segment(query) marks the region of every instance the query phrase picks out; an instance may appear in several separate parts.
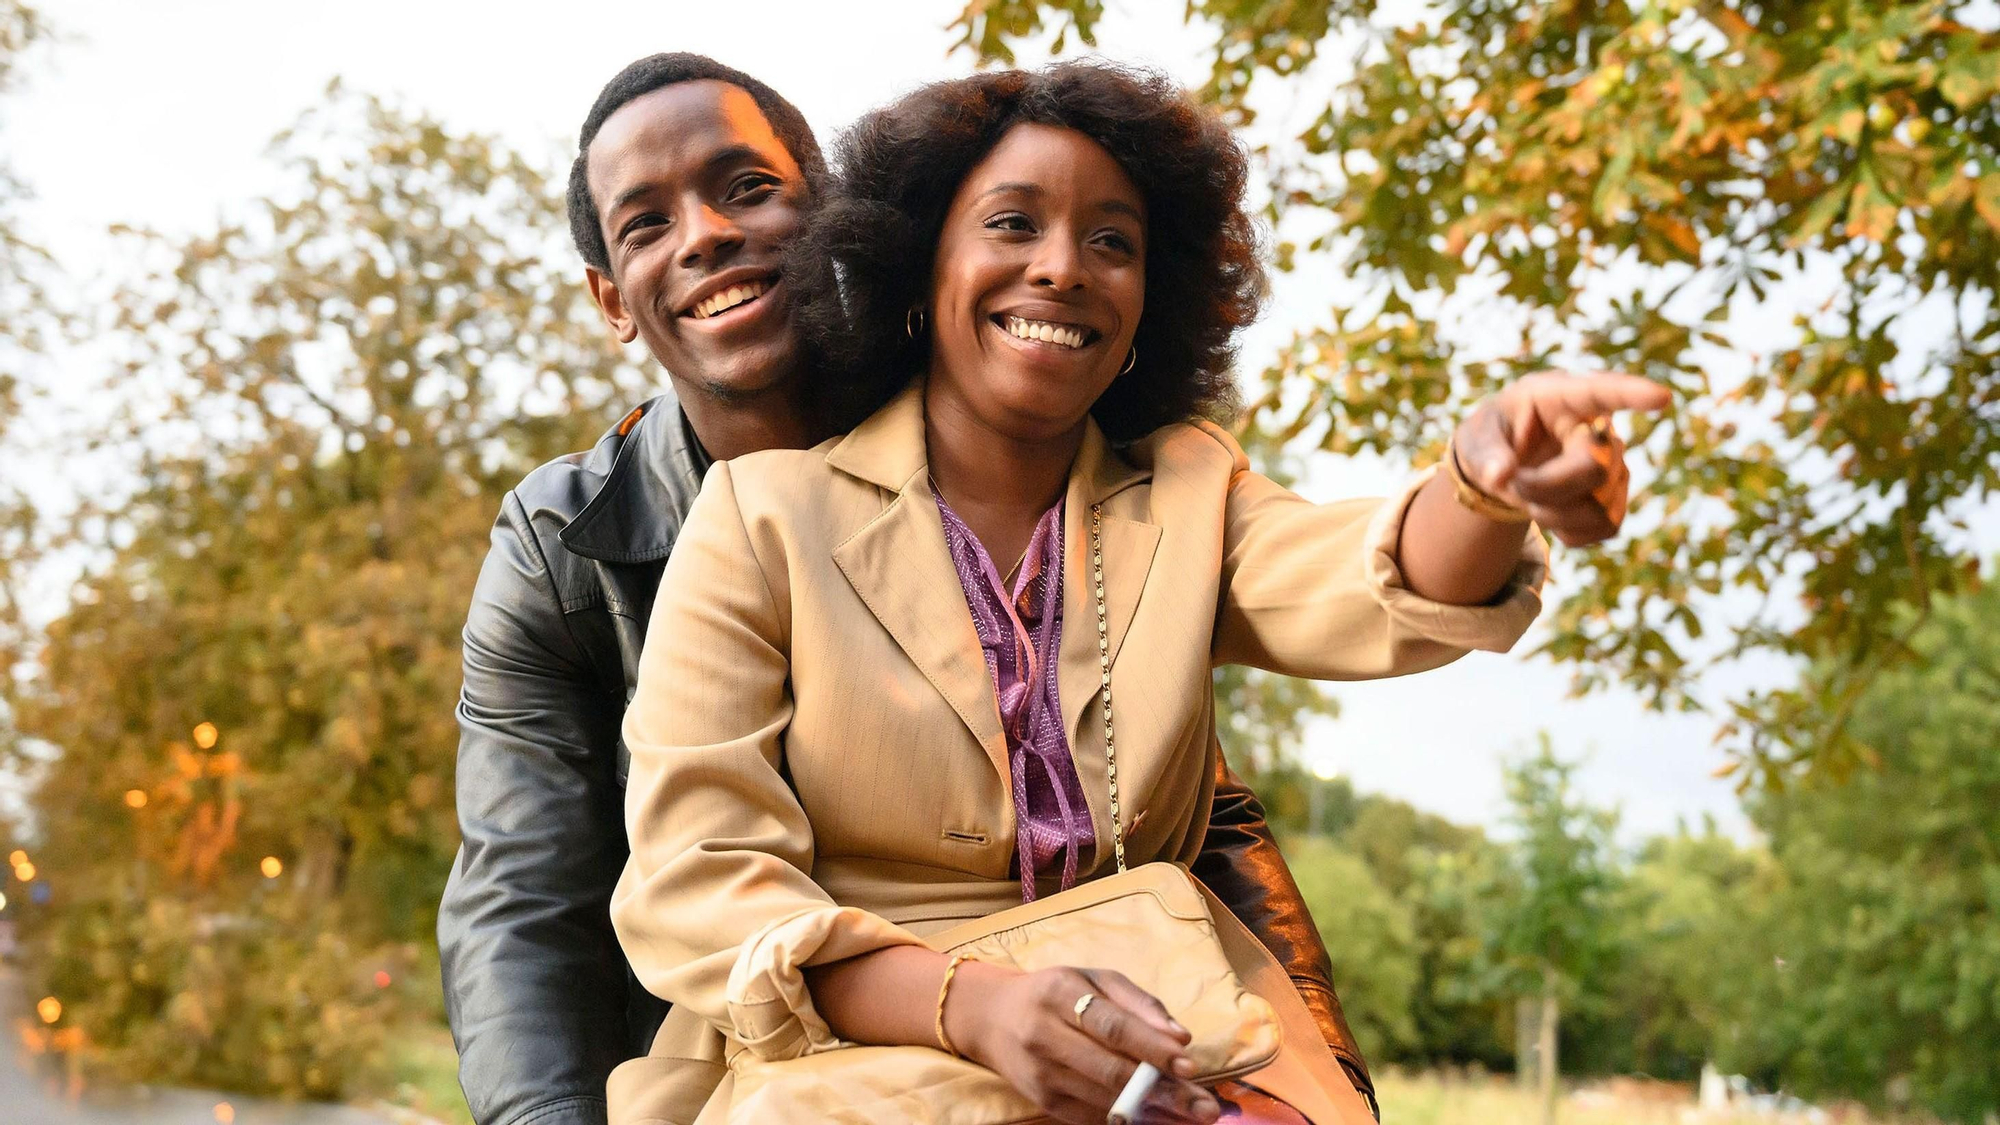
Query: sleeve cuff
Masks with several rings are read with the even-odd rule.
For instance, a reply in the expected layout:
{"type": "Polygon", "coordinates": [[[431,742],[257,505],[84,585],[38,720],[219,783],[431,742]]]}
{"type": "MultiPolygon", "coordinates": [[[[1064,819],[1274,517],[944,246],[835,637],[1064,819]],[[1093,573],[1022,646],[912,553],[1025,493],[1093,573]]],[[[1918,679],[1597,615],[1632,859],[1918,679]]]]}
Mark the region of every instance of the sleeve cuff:
{"type": "Polygon", "coordinates": [[[1392,618],[1416,634],[1453,647],[1505,653],[1526,631],[1541,611],[1540,589],[1548,573],[1549,551],[1540,529],[1532,523],[1524,527],[1520,555],[1512,575],[1490,604],[1469,606],[1447,604],[1425,599],[1408,588],[1396,556],[1408,508],[1417,494],[1438,471],[1434,466],[1419,473],[1401,494],[1382,504],[1367,533],[1365,571],[1370,590],[1392,618]]]}
{"type": "Polygon", "coordinates": [[[735,1038],[760,1058],[783,1060],[843,1046],[813,1005],[803,972],[809,966],[830,963],[898,945],[924,945],[917,935],[872,913],[852,907],[820,907],[766,923],[742,945],[724,993],[735,1038]]]}

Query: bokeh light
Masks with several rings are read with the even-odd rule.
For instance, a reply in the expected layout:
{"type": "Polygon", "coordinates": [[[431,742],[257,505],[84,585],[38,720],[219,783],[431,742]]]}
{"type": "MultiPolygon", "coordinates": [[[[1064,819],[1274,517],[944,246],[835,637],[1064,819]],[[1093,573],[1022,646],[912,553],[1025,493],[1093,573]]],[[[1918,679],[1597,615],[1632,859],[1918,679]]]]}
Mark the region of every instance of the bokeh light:
{"type": "Polygon", "coordinates": [[[232,1105],[226,1101],[218,1104],[214,1107],[214,1119],[221,1125],[231,1125],[235,1120],[235,1111],[232,1105]]]}
{"type": "Polygon", "coordinates": [[[143,808],[148,802],[147,794],[143,790],[137,789],[129,789],[124,795],[124,803],[129,807],[135,809],[143,808]]]}
{"type": "Polygon", "coordinates": [[[24,883],[32,882],[36,878],[37,870],[32,862],[23,861],[14,866],[13,873],[18,880],[24,883]]]}
{"type": "Polygon", "coordinates": [[[28,855],[24,850],[16,849],[9,854],[8,861],[8,866],[18,866],[29,861],[28,855]]]}
{"type": "Polygon", "coordinates": [[[260,861],[260,871],[266,879],[275,879],[283,872],[283,862],[276,857],[267,855],[260,861]]]}
{"type": "Polygon", "coordinates": [[[391,974],[384,970],[377,970],[374,975],[374,982],[377,988],[387,988],[392,982],[391,974]]]}
{"type": "Polygon", "coordinates": [[[192,733],[196,745],[203,750],[212,749],[217,743],[219,736],[218,728],[211,722],[204,721],[195,727],[192,733]]]}
{"type": "Polygon", "coordinates": [[[44,1023],[52,1025],[60,1019],[63,1009],[61,1002],[53,996],[45,996],[36,1005],[37,1013],[44,1023]]]}

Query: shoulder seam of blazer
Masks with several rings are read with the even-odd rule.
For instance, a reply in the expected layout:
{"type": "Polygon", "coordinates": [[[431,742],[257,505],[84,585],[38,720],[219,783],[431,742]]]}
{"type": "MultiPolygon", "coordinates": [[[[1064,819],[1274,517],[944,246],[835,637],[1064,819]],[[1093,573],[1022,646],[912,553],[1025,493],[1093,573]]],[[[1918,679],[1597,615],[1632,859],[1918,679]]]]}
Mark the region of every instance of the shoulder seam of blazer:
{"type": "Polygon", "coordinates": [[[765,596],[766,602],[780,623],[782,645],[789,653],[792,639],[791,607],[787,604],[781,604],[771,585],[768,567],[745,519],[740,491],[736,486],[736,477],[727,461],[716,463],[711,474],[718,478],[717,496],[726,488],[730,507],[740,534],[752,560],[765,596]]]}

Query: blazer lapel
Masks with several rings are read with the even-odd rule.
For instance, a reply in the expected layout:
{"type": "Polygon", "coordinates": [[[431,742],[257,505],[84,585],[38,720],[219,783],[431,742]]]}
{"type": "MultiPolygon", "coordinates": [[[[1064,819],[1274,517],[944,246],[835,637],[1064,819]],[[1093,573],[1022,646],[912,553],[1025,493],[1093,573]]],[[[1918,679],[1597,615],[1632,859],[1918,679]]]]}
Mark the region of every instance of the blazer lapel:
{"type": "Polygon", "coordinates": [[[1069,484],[1065,525],[1065,606],[1064,637],[1059,660],[1059,691],[1064,727],[1075,747],[1082,711],[1102,690],[1103,667],[1097,640],[1097,607],[1093,578],[1092,503],[1104,504],[1101,538],[1109,652],[1114,668],[1126,634],[1134,618],[1162,534],[1155,524],[1111,514],[1110,497],[1150,478],[1150,472],[1132,466],[1110,448],[1093,422],[1089,428],[1069,484]]]}
{"type": "MultiPolygon", "coordinates": [[[[985,750],[1002,778],[1011,774],[990,677],[944,537],[936,502],[928,484],[921,382],[915,382],[833,448],[827,463],[896,495],[884,511],[834,550],[834,560],[865,605],[950,705],[985,750]]],[[[1101,530],[1109,646],[1114,665],[1145,586],[1162,531],[1131,506],[1106,503],[1116,495],[1151,478],[1150,471],[1130,464],[1111,449],[1094,422],[1089,422],[1067,485],[1064,533],[1064,636],[1057,663],[1063,723],[1075,747],[1082,713],[1102,685],[1092,565],[1091,506],[1105,504],[1101,530]],[[1127,514],[1111,515],[1114,505],[1127,514]]],[[[1102,807],[1102,758],[1078,762],[1093,809],[1102,807]]]]}
{"type": "Polygon", "coordinates": [[[927,479],[920,384],[914,384],[832,449],[827,456],[831,465],[897,494],[885,510],[833,550],[834,561],[864,604],[951,707],[986,752],[1001,777],[1010,776],[1005,740],[983,653],[944,536],[939,513],[927,479]]]}

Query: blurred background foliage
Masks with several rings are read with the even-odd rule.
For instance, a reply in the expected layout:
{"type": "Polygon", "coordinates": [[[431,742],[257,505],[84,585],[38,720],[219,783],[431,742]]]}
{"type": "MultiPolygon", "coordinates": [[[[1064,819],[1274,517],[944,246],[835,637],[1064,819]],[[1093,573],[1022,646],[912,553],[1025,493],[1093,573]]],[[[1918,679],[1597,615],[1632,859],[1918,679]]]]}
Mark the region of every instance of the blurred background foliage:
{"type": "Polygon", "coordinates": [[[572,275],[558,185],[510,150],[337,87],[272,148],[289,184],[237,221],[186,241],[128,233],[130,273],[87,325],[114,367],[75,453],[111,457],[132,472],[110,495],[84,497],[6,559],[13,590],[36,559],[81,558],[84,572],[53,621],[6,634],[0,754],[33,784],[31,858],[45,902],[17,893],[11,915],[26,918],[36,978],[87,1035],[92,1066],[113,1076],[325,1097],[363,1088],[382,1072],[384,1040],[401,1022],[438,1020],[434,912],[457,841],[452,799],[459,628],[501,494],[537,462],[588,442],[649,385],[610,344],[572,275]]]}
{"type": "MultiPolygon", "coordinates": [[[[1775,652],[1796,675],[1727,702],[1758,844],[1700,828],[1621,845],[1614,813],[1579,800],[1568,761],[1549,743],[1511,768],[1512,822],[1492,835],[1308,773],[1299,762],[1303,724],[1336,711],[1311,685],[1231,669],[1218,673],[1225,744],[1265,798],[1331,949],[1343,997],[1370,1059],[1384,1063],[1693,1078],[1705,1061],[1816,1097],[1923,1110],[1970,1123],[2000,1111],[2000,761],[1989,751],[2000,677],[1996,597],[1958,520],[1991,492],[1995,463],[1993,263],[2000,212],[2000,45],[1955,21],[1960,4],[1442,3],[1399,23],[1361,2],[1194,0],[1186,16],[1216,39],[1208,98],[1240,122],[1272,104],[1319,96],[1326,110],[1292,142],[1260,148],[1281,264],[1325,256],[1371,294],[1294,339],[1256,379],[1245,442],[1275,475],[1297,473],[1307,453],[1433,449],[1468,400],[1558,354],[1651,374],[1681,393],[1682,412],[1636,435],[1650,492],[1627,541],[1580,555],[1546,647],[1590,688],[1618,679],[1667,707],[1700,706],[1696,684],[1719,663],[1775,652]],[[1727,318],[1781,281],[1817,271],[1837,282],[1784,346],[1750,356],[1727,318]],[[1514,317],[1499,351],[1454,337],[1454,310],[1471,301],[1514,317]]],[[[571,267],[556,182],[504,145],[338,87],[272,148],[286,185],[233,221],[190,239],[130,232],[104,302],[58,310],[40,286],[55,264],[13,235],[14,180],[0,173],[0,346],[19,371],[56,331],[89,337],[107,365],[86,424],[31,440],[130,470],[100,493],[55,506],[0,478],[0,756],[32,788],[25,815],[1,829],[31,986],[53,996],[94,1074],[303,1096],[350,1097],[389,1089],[436,1049],[435,906],[456,840],[451,806],[458,630],[498,498],[530,465],[585,444],[651,386],[604,338],[571,267]],[[80,574],[52,611],[26,593],[51,566],[80,574]]],[[[974,0],[958,25],[987,59],[1029,40],[1089,44],[1097,1],[974,0]]],[[[0,0],[0,91],[46,28],[20,0],[0,0]]],[[[26,386],[0,381],[0,442],[30,442],[14,423],[26,386]]]]}

